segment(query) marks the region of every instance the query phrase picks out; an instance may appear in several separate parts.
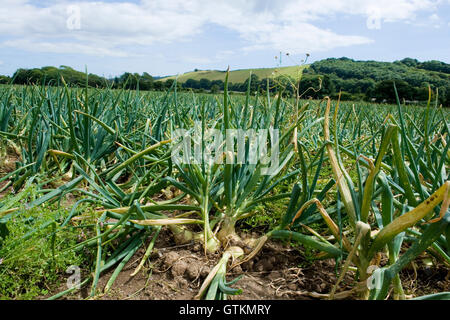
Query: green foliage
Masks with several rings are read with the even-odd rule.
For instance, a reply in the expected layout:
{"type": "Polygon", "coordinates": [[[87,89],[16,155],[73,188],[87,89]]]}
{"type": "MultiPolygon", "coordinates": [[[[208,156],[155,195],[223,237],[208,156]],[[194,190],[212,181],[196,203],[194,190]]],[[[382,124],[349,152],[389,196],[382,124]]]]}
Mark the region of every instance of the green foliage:
{"type": "MultiPolygon", "coordinates": [[[[62,87],[28,86],[0,86],[0,134],[17,155],[0,180],[11,184],[13,194],[0,203],[1,233],[5,239],[2,249],[3,265],[14,262],[13,238],[24,244],[34,239],[29,246],[17,249],[19,253],[34,247],[43,248],[42,262],[26,272],[42,272],[40,267],[58,274],[73,256],[56,263],[52,251],[62,252],[66,244],[58,241],[67,238],[71,253],[96,249],[96,258],[83,282],[91,284],[91,296],[97,295],[100,275],[111,268],[115,268],[105,290],[111,288],[120,272],[138,250],[147,244],[146,255],[135,272],[146,263],[161,228],[168,227],[178,244],[199,240],[208,251],[226,250],[229,242],[241,249],[243,241],[235,232],[235,224],[246,220],[252,227],[262,227],[268,233],[259,239],[250,239],[256,253],[268,238],[287,240],[324,253],[321,257],[345,258],[359,234],[354,228],[358,219],[376,229],[381,229],[403,213],[411,211],[447,181],[449,146],[448,111],[429,104],[426,108],[342,102],[334,116],[331,110],[331,101],[326,106],[320,101],[286,98],[296,92],[296,83],[290,78],[261,78],[249,75],[245,95],[230,95],[229,90],[233,85],[227,82],[201,81],[206,86],[223,86],[223,99],[213,95],[179,92],[180,83],[172,79],[153,82],[167,92],[145,92],[127,89],[128,84],[139,86],[139,82],[131,82],[138,77],[130,74],[123,77],[124,89],[72,88],[64,83],[62,87]],[[262,129],[272,127],[280,129],[279,160],[272,175],[264,176],[262,162],[213,164],[205,159],[188,164],[172,161],[171,134],[177,129],[186,129],[188,135],[198,142],[211,141],[206,129],[215,128],[223,135],[227,129],[262,129]],[[77,200],[69,212],[37,209],[60,200],[70,192],[77,200]],[[83,229],[89,237],[77,244],[69,226],[74,217],[83,222],[83,229]],[[21,239],[30,223],[37,223],[31,238],[21,239]],[[87,217],[84,204],[94,208],[87,217]],[[348,241],[339,240],[341,232],[346,234],[348,241]],[[185,228],[185,224],[195,224],[195,229],[185,228]],[[37,215],[29,220],[26,212],[37,215]],[[25,212],[23,202],[26,198],[28,205],[25,212]],[[337,192],[347,185],[347,192],[337,192]],[[280,93],[274,99],[270,92],[280,93]],[[50,236],[50,256],[47,241],[50,236]],[[333,237],[326,233],[331,228],[333,237]]],[[[417,224],[415,231],[430,237],[402,260],[396,260],[402,241],[414,246],[410,239],[391,239],[392,232],[362,243],[357,256],[363,266],[387,244],[390,250],[391,266],[402,267],[394,261],[409,261],[430,246],[435,246],[445,261],[449,244],[441,229],[445,226],[417,224]]],[[[327,90],[336,93],[332,77],[307,73],[299,87],[308,91],[301,98],[320,97],[327,90]]],[[[226,260],[210,294],[215,298],[220,285],[227,292],[235,292],[226,286],[226,260]]],[[[250,156],[250,139],[244,139],[243,148],[246,158],[250,156]]],[[[397,270],[386,270],[386,283],[395,278],[397,270]]],[[[21,275],[20,270],[13,268],[9,276],[21,275]]],[[[263,152],[269,155],[274,150],[272,145],[263,152]]],[[[198,143],[203,155],[207,145],[198,143]]],[[[389,91],[389,82],[379,88],[389,91]]],[[[43,283],[31,282],[38,289],[43,283]]],[[[67,291],[52,297],[65,295],[67,291]]],[[[19,255],[24,259],[30,255],[19,255]]]]}
{"type": "MultiPolygon", "coordinates": [[[[351,263],[358,268],[357,280],[364,284],[369,278],[370,266],[378,265],[374,256],[387,246],[389,259],[387,266],[377,270],[373,276],[380,280],[381,286],[375,288],[363,287],[356,289],[362,298],[385,299],[392,283],[394,287],[394,298],[405,299],[398,273],[410,262],[430,247],[434,248],[440,260],[446,264],[450,262],[447,230],[450,222],[449,204],[450,196],[450,182],[448,178],[448,139],[439,141],[431,139],[437,134],[448,134],[448,122],[442,109],[432,108],[429,101],[426,109],[407,114],[399,103],[397,88],[393,86],[398,111],[395,117],[391,114],[382,115],[383,122],[373,127],[376,114],[371,110],[350,111],[343,104],[333,117],[333,140],[330,135],[330,120],[331,100],[327,103],[323,130],[325,146],[339,193],[335,203],[328,204],[326,210],[319,196],[314,199],[308,189],[309,180],[303,177],[303,183],[294,186],[289,206],[278,228],[268,233],[270,237],[292,239],[337,259],[347,256],[341,275],[330,295],[331,299],[351,263]],[[333,236],[334,245],[310,219],[315,216],[322,218],[333,236]],[[349,136],[346,127],[345,113],[353,116],[359,129],[349,136]],[[411,240],[404,237],[404,232],[411,232],[414,236],[405,252],[400,253],[402,244],[411,240]],[[371,143],[361,143],[361,134],[371,132],[371,143]],[[296,223],[317,237],[313,238],[301,233],[301,229],[295,229],[296,223]],[[343,160],[345,155],[354,157],[350,169],[343,160]],[[343,212],[349,220],[348,226],[343,219],[343,212]],[[344,231],[350,231],[351,237],[344,236],[344,231]],[[372,230],[380,230],[376,235],[372,235],[372,230]],[[361,132],[363,122],[368,126],[361,132]],[[349,175],[348,171],[355,171],[356,175],[349,175]]],[[[311,164],[302,160],[302,173],[306,173],[311,164]]],[[[317,170],[321,170],[322,164],[319,160],[317,170]]]]}
{"type": "Polygon", "coordinates": [[[11,78],[7,76],[0,75],[0,84],[9,84],[11,80],[11,78]]]}
{"type": "MultiPolygon", "coordinates": [[[[63,77],[67,84],[74,86],[84,86],[86,82],[86,74],[83,72],[77,71],[67,66],[62,66],[59,68],[49,66],[39,69],[36,68],[32,69],[18,69],[12,77],[13,81],[13,84],[22,84],[57,85],[61,84],[61,77],[63,77]]],[[[107,86],[109,82],[107,79],[98,76],[94,74],[89,74],[88,86],[95,87],[100,87],[102,88],[107,86]]]]}
{"type": "Polygon", "coordinates": [[[0,299],[32,299],[47,294],[64,281],[67,276],[65,272],[68,266],[73,265],[81,266],[84,258],[73,251],[65,251],[77,242],[79,233],[76,229],[70,228],[61,229],[57,220],[62,216],[67,215],[67,211],[55,207],[27,209],[23,205],[17,212],[6,224],[9,234],[2,241],[0,252],[0,299]]]}
{"type": "MultiPolygon", "coordinates": [[[[448,93],[450,90],[450,65],[442,62],[436,61],[420,62],[414,59],[408,58],[396,62],[358,61],[347,58],[332,58],[314,62],[309,68],[305,70],[305,78],[311,78],[312,76],[323,75],[329,76],[332,83],[337,91],[341,90],[350,93],[350,95],[346,95],[343,100],[356,100],[354,94],[364,94],[366,100],[374,99],[378,102],[395,102],[395,95],[393,91],[393,82],[396,83],[400,99],[412,101],[426,101],[428,97],[428,84],[435,91],[439,88],[439,102],[448,107],[450,104],[448,93]]],[[[320,94],[327,94],[333,97],[333,92],[325,87],[320,94]]]]}
{"type": "MultiPolygon", "coordinates": [[[[254,209],[255,214],[246,219],[241,225],[241,229],[249,231],[257,229],[261,230],[265,232],[274,228],[279,224],[282,217],[285,209],[287,205],[287,201],[284,199],[268,202],[254,209]]],[[[276,193],[280,192],[277,189],[276,193]]]]}

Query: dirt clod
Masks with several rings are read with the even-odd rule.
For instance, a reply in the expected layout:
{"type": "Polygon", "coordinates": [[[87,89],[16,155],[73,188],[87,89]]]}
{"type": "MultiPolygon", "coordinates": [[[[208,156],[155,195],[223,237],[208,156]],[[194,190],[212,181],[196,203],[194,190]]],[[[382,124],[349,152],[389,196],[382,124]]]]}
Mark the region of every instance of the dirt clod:
{"type": "Polygon", "coordinates": [[[197,265],[195,264],[189,264],[187,267],[186,271],[186,275],[188,279],[192,281],[193,280],[197,278],[199,274],[199,269],[197,265]]]}
{"type": "Polygon", "coordinates": [[[188,266],[186,262],[182,260],[179,260],[175,262],[172,267],[171,272],[174,277],[179,276],[183,276],[188,266]]]}
{"type": "Polygon", "coordinates": [[[232,271],[234,274],[241,274],[243,271],[241,266],[239,265],[235,267],[234,267],[232,271]]]}
{"type": "Polygon", "coordinates": [[[173,265],[180,257],[178,253],[174,251],[170,251],[165,255],[164,262],[167,267],[169,267],[173,265]]]}
{"type": "Polygon", "coordinates": [[[205,266],[201,269],[200,274],[201,278],[206,278],[211,271],[211,268],[209,266],[205,266]]]}

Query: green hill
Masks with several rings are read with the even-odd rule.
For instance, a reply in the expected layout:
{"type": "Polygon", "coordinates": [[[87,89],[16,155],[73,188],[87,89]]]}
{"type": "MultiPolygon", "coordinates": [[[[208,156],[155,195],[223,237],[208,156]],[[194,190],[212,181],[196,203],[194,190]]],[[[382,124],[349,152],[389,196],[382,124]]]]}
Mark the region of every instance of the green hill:
{"type": "MultiPolygon", "coordinates": [[[[294,78],[298,78],[302,72],[307,66],[291,66],[287,67],[271,68],[247,69],[242,69],[238,70],[230,71],[229,77],[229,81],[233,83],[243,83],[249,76],[250,72],[256,75],[260,79],[270,78],[274,78],[280,76],[288,76],[294,78]]],[[[203,79],[207,79],[211,81],[218,80],[225,81],[226,71],[210,70],[199,70],[197,71],[190,72],[177,76],[171,76],[160,79],[162,81],[173,79],[177,78],[179,83],[184,83],[189,79],[198,80],[203,79]]]]}
{"type": "Polygon", "coordinates": [[[410,101],[427,101],[429,94],[429,85],[434,93],[438,92],[439,103],[450,107],[450,64],[439,61],[429,61],[423,62],[410,58],[392,62],[366,61],[360,61],[343,57],[341,58],[331,58],[314,62],[304,72],[302,78],[303,86],[313,86],[318,76],[323,76],[323,87],[321,91],[316,97],[320,98],[320,94],[328,94],[332,96],[342,90],[343,100],[351,100],[366,99],[381,102],[396,102],[394,87],[394,81],[400,98],[410,101]]]}

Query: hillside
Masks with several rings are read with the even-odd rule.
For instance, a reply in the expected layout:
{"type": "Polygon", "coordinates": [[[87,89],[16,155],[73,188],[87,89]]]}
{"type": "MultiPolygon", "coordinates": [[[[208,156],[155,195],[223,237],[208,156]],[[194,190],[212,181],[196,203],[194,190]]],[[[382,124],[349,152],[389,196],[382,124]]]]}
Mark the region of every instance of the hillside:
{"type": "MultiPolygon", "coordinates": [[[[280,76],[288,76],[294,78],[298,78],[298,77],[306,66],[288,66],[290,67],[269,68],[247,69],[242,69],[238,70],[230,71],[229,77],[229,81],[233,83],[242,83],[246,81],[249,76],[250,72],[255,75],[260,79],[270,78],[280,76]]],[[[164,81],[177,78],[178,82],[183,83],[190,79],[196,80],[207,79],[211,81],[220,80],[224,81],[225,79],[226,71],[210,70],[200,70],[198,71],[189,72],[178,76],[171,76],[160,79],[162,81],[164,81]]]]}
{"type": "Polygon", "coordinates": [[[428,85],[434,92],[439,91],[439,102],[446,106],[450,106],[450,65],[439,61],[420,62],[416,59],[406,58],[402,60],[393,62],[359,61],[343,57],[339,59],[331,58],[315,62],[303,73],[302,81],[304,86],[313,86],[318,76],[323,77],[323,83],[322,90],[316,96],[327,94],[332,95],[342,91],[344,100],[357,100],[361,99],[395,102],[394,82],[395,82],[400,98],[410,101],[426,101],[428,97],[428,85]]]}
{"type": "Polygon", "coordinates": [[[425,83],[438,86],[445,86],[450,79],[450,70],[449,65],[442,62],[432,61],[421,63],[416,60],[408,58],[399,61],[389,62],[367,61],[358,61],[347,58],[330,58],[313,63],[306,73],[313,73],[327,75],[345,80],[353,79],[356,80],[366,80],[371,79],[375,81],[390,80],[402,80],[413,86],[420,86],[425,83]]]}

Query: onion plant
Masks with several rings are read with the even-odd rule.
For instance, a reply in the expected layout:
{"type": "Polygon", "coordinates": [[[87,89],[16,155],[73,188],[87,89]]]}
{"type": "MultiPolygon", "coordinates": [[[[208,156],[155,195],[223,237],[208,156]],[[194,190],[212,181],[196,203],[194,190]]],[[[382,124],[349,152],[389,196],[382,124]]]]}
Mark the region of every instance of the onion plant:
{"type": "MultiPolygon", "coordinates": [[[[226,278],[227,270],[253,258],[270,238],[302,243],[320,252],[317,258],[333,258],[342,264],[339,278],[329,297],[345,296],[357,292],[362,298],[385,299],[392,284],[395,298],[405,298],[399,272],[410,262],[426,250],[446,265],[450,265],[450,216],[448,212],[450,185],[448,176],[450,135],[447,111],[431,103],[431,94],[426,108],[405,109],[402,105],[378,107],[336,103],[333,115],[331,100],[327,98],[320,102],[284,99],[281,86],[277,96],[251,94],[251,81],[244,97],[229,95],[227,72],[222,100],[216,96],[178,93],[176,83],[165,93],[89,88],[87,78],[85,88],[69,88],[62,79],[62,86],[9,86],[0,88],[0,156],[5,160],[13,149],[15,162],[0,178],[0,194],[8,189],[17,194],[8,202],[0,200],[0,236],[6,235],[5,222],[17,215],[20,201],[24,200],[30,186],[35,185],[33,198],[26,207],[31,208],[61,201],[69,192],[76,197],[69,214],[50,223],[57,225],[56,232],[75,227],[87,228],[89,237],[69,250],[95,249],[95,261],[90,274],[81,284],[90,286],[90,297],[108,292],[120,272],[139,248],[145,248],[145,254],[132,275],[139,273],[149,258],[162,228],[169,228],[178,244],[198,241],[203,244],[205,254],[222,252],[222,257],[205,280],[196,299],[226,299],[228,295],[241,293],[226,278]],[[239,236],[235,229],[242,221],[257,213],[260,205],[285,198],[287,207],[277,226],[257,239],[239,236]],[[358,284],[351,292],[339,292],[339,283],[350,267],[356,268],[358,284]],[[115,268],[105,288],[98,288],[99,277],[110,268],[115,268]],[[179,149],[177,131],[193,143],[179,149]],[[387,265],[381,267],[379,257],[384,252],[388,257],[387,265]],[[319,224],[327,229],[327,235],[312,227],[319,224]],[[183,161],[172,156],[178,152],[183,161]]],[[[72,288],[53,297],[58,298],[76,288],[72,288]]]]}
{"type": "Polygon", "coordinates": [[[429,102],[424,115],[423,131],[417,139],[411,140],[407,135],[401,106],[398,102],[399,124],[391,114],[386,118],[381,130],[381,137],[375,159],[346,149],[347,156],[352,156],[356,164],[358,180],[357,189],[345,167],[342,158],[343,148],[339,141],[337,117],[339,101],[334,114],[334,142],[330,138],[330,116],[331,102],[328,97],[325,113],[324,128],[324,144],[339,193],[337,207],[342,208],[336,224],[332,218],[319,199],[313,198],[308,201],[298,201],[299,193],[307,191],[298,187],[294,188],[290,206],[285,216],[285,223],[267,235],[277,237],[281,233],[323,252],[329,257],[344,255],[346,259],[338,281],[328,297],[333,298],[339,284],[351,264],[356,265],[359,284],[348,295],[358,291],[362,298],[383,299],[387,296],[390,285],[393,281],[396,299],[405,297],[398,273],[402,268],[425,250],[430,250],[448,265],[450,249],[448,240],[450,216],[448,210],[450,199],[450,186],[444,164],[448,162],[447,153],[448,137],[448,125],[440,109],[431,110],[429,102]],[[287,230],[304,217],[312,206],[316,207],[337,242],[334,246],[310,228],[306,228],[315,235],[314,241],[309,237],[287,230]],[[388,266],[378,269],[379,255],[386,247],[388,258],[388,266]],[[402,244],[406,239],[405,234],[410,234],[413,241],[408,250],[401,255],[402,244]],[[438,136],[447,134],[447,141],[430,136],[430,126],[441,131],[438,136]],[[341,214],[345,214],[348,219],[348,231],[342,224],[341,214]],[[433,111],[443,117],[433,116],[435,123],[431,122],[433,111]],[[294,203],[299,203],[296,210],[294,203]],[[375,278],[376,284],[371,283],[375,278]]]}

